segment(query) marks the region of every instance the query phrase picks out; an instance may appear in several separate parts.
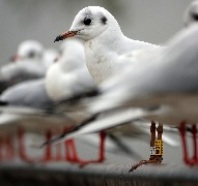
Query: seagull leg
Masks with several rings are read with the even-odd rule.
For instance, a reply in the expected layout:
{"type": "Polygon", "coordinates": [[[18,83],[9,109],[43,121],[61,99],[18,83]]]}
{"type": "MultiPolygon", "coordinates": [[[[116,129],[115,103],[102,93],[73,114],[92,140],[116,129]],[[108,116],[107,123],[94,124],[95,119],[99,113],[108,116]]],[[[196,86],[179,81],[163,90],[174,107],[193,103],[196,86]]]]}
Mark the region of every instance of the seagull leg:
{"type": "Polygon", "coordinates": [[[150,147],[150,156],[149,160],[142,160],[138,163],[132,166],[132,168],[128,171],[131,172],[135,170],[139,167],[143,165],[152,164],[159,164],[161,163],[163,159],[162,154],[163,156],[163,143],[162,139],[163,129],[163,125],[161,124],[160,123],[157,129],[157,141],[156,138],[156,125],[154,121],[151,122],[150,130],[151,134],[150,147]]]}
{"type": "Polygon", "coordinates": [[[77,152],[74,140],[72,139],[65,141],[66,155],[66,160],[70,162],[79,162],[79,158],[77,152]]]}
{"type": "Polygon", "coordinates": [[[100,134],[100,141],[101,139],[100,146],[99,157],[98,162],[103,162],[105,159],[105,146],[106,132],[105,131],[101,131],[100,134]]]}
{"type": "MultiPolygon", "coordinates": [[[[44,162],[50,162],[48,161],[52,160],[52,149],[51,145],[47,145],[45,149],[45,151],[43,159],[44,162]]],[[[52,131],[51,130],[47,130],[47,133],[46,131],[45,136],[47,141],[51,140],[52,136],[52,131]]]]}
{"type": "Polygon", "coordinates": [[[1,136],[0,139],[0,161],[3,160],[3,140],[1,136]]]}
{"type": "Polygon", "coordinates": [[[14,150],[11,137],[9,136],[8,135],[5,139],[6,154],[6,159],[9,160],[14,158],[14,150]]]}
{"type": "MultiPolygon", "coordinates": [[[[42,162],[47,162],[51,160],[52,160],[52,153],[51,146],[47,146],[45,151],[44,156],[41,160],[36,159],[32,159],[27,156],[26,152],[25,148],[26,149],[24,141],[24,137],[25,131],[24,129],[20,127],[18,130],[19,147],[19,157],[23,160],[30,163],[40,162],[44,161],[42,162]]],[[[52,136],[52,133],[49,129],[46,133],[46,136],[47,140],[50,140],[52,136]]]]}
{"type": "Polygon", "coordinates": [[[179,130],[181,138],[182,145],[183,149],[183,159],[186,164],[191,164],[191,161],[189,160],[187,147],[186,134],[186,129],[185,124],[187,123],[183,121],[183,123],[182,121],[179,127],[179,130]]]}
{"type": "Polygon", "coordinates": [[[19,144],[19,157],[23,160],[28,162],[32,162],[32,160],[30,160],[27,156],[25,151],[24,136],[25,130],[24,129],[20,127],[18,130],[18,134],[19,144]]]}
{"type": "Polygon", "coordinates": [[[188,165],[192,166],[198,164],[198,160],[197,147],[197,129],[196,124],[192,125],[191,129],[188,130],[192,133],[193,150],[193,154],[192,158],[189,158],[188,151],[187,143],[186,138],[186,131],[185,122],[182,122],[180,125],[179,129],[181,137],[183,149],[183,156],[184,162],[188,165]]]}
{"type": "MultiPolygon", "coordinates": [[[[66,149],[65,160],[66,160],[73,163],[78,163],[82,167],[88,164],[93,163],[99,163],[104,161],[105,157],[104,158],[105,148],[105,142],[106,134],[103,130],[101,133],[100,131],[100,143],[99,154],[99,158],[96,160],[82,160],[78,155],[76,148],[75,143],[73,139],[67,140],[65,142],[65,151],[66,149]]],[[[74,129],[72,128],[74,127],[68,127],[63,130],[66,132],[67,132],[74,129]]]]}
{"type": "Polygon", "coordinates": [[[24,141],[24,135],[25,131],[21,126],[18,130],[18,134],[19,148],[19,156],[21,159],[22,160],[26,162],[31,163],[38,162],[38,160],[29,158],[26,153],[26,152],[25,148],[26,149],[24,141]]]}
{"type": "Polygon", "coordinates": [[[18,130],[18,134],[19,144],[19,156],[22,160],[27,161],[29,162],[29,158],[26,156],[25,147],[24,140],[24,136],[25,130],[24,129],[20,127],[18,130]]]}
{"type": "Polygon", "coordinates": [[[95,160],[83,160],[78,156],[74,141],[73,139],[71,140],[69,140],[65,141],[66,153],[66,160],[68,160],[68,161],[73,163],[77,163],[81,166],[79,167],[84,167],[86,165],[93,163],[99,163],[103,162],[105,158],[104,153],[105,155],[105,143],[106,133],[103,131],[101,131],[99,135],[100,135],[100,141],[99,154],[99,158],[95,160]],[[72,156],[71,154],[72,151],[72,156]]]}
{"type": "Polygon", "coordinates": [[[89,164],[96,163],[102,163],[105,159],[105,146],[106,132],[104,131],[100,131],[99,135],[100,137],[100,142],[99,151],[99,155],[98,159],[94,160],[82,161],[82,159],[79,163],[81,168],[89,164]]]}
{"type": "Polygon", "coordinates": [[[194,152],[193,156],[192,160],[193,159],[195,164],[197,164],[198,163],[197,159],[198,161],[197,157],[198,159],[197,154],[198,156],[197,151],[197,130],[196,125],[195,123],[192,127],[192,132],[193,144],[193,148],[194,152]]]}
{"type": "MultiPolygon", "coordinates": [[[[79,159],[75,144],[74,140],[72,139],[68,140],[67,140],[63,143],[65,143],[65,147],[66,153],[65,157],[66,161],[73,162],[78,162],[79,159]]],[[[64,128],[64,132],[67,132],[73,129],[73,126],[68,126],[64,128]]]]}
{"type": "Polygon", "coordinates": [[[163,158],[163,141],[162,137],[163,133],[163,124],[160,123],[158,126],[157,130],[157,134],[158,136],[156,141],[155,142],[156,152],[155,157],[156,163],[160,163],[159,164],[162,162],[163,158]]]}

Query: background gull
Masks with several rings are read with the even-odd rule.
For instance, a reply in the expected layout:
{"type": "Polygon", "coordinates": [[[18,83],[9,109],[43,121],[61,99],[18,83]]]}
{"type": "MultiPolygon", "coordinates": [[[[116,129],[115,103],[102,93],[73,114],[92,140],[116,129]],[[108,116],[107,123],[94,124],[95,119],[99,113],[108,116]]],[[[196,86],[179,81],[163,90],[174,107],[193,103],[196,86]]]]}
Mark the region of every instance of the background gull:
{"type": "Polygon", "coordinates": [[[192,1],[186,10],[184,17],[184,24],[186,27],[190,25],[195,23],[196,24],[197,24],[198,18],[198,2],[197,0],[193,0],[195,1],[192,1]]]}
{"type": "Polygon", "coordinates": [[[46,90],[48,94],[53,101],[60,101],[82,93],[88,91],[94,87],[95,87],[95,84],[92,79],[86,67],[85,63],[84,48],[82,44],[78,41],[74,39],[71,39],[61,44],[60,48],[62,55],[56,64],[54,64],[48,71],[46,75],[45,82],[45,84],[46,90]]]}
{"type": "Polygon", "coordinates": [[[20,78],[20,76],[24,77],[24,79],[30,77],[30,78],[35,77],[39,78],[43,76],[44,76],[45,73],[43,69],[42,68],[42,57],[44,49],[42,45],[37,41],[28,40],[23,42],[19,45],[17,53],[14,57],[15,61],[15,63],[11,63],[1,67],[1,73],[2,79],[9,80],[20,78]]]}
{"type": "Polygon", "coordinates": [[[57,55],[57,54],[54,50],[53,54],[51,53],[53,52],[48,51],[44,52],[43,46],[37,41],[32,40],[28,40],[21,43],[18,48],[17,54],[15,54],[12,58],[13,62],[11,62],[1,67],[0,72],[0,74],[1,92],[8,87],[23,81],[40,78],[44,76],[47,69],[54,59],[52,56],[48,60],[48,65],[46,62],[46,57],[47,53],[53,55],[57,55]]]}

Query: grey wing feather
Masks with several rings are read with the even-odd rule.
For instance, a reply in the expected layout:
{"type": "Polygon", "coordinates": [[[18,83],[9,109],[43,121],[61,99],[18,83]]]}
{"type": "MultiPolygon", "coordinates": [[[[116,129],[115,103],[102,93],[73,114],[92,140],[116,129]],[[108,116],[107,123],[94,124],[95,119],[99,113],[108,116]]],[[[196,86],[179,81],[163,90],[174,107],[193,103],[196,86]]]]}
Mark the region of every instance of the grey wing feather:
{"type": "Polygon", "coordinates": [[[8,105],[20,106],[24,106],[36,108],[44,109],[49,107],[52,106],[53,102],[48,96],[45,89],[44,83],[44,79],[39,79],[41,80],[33,80],[18,84],[11,87],[3,92],[0,98],[0,100],[8,103],[8,105]]]}

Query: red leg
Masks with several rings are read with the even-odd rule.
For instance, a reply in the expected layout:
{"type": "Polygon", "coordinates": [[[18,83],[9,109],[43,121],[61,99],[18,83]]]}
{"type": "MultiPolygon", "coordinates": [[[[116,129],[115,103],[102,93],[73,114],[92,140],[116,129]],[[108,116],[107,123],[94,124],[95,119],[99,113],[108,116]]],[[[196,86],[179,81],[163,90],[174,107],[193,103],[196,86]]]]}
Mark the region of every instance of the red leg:
{"type": "MultiPolygon", "coordinates": [[[[45,149],[45,151],[43,159],[44,162],[50,162],[48,161],[52,160],[52,149],[51,145],[47,145],[45,149]]],[[[46,141],[47,141],[51,140],[52,136],[52,134],[51,130],[48,130],[45,135],[46,137],[46,141]]]]}
{"type": "Polygon", "coordinates": [[[66,160],[70,162],[79,162],[80,160],[80,158],[78,156],[74,140],[72,139],[65,141],[66,155],[66,160]]]}
{"type": "Polygon", "coordinates": [[[195,156],[197,156],[197,149],[196,134],[196,129],[195,127],[197,126],[193,126],[191,131],[192,133],[193,142],[193,146],[194,154],[192,160],[190,157],[189,159],[188,150],[186,138],[186,129],[185,124],[187,123],[183,122],[180,125],[179,129],[181,137],[182,144],[183,148],[183,156],[184,156],[183,158],[185,163],[189,165],[194,165],[195,163],[195,156]]]}
{"type": "MultiPolygon", "coordinates": [[[[78,162],[79,158],[77,152],[74,140],[72,139],[68,140],[67,140],[63,143],[65,143],[65,160],[71,162],[78,162]]],[[[66,132],[70,131],[73,127],[74,126],[68,126],[64,128],[64,132],[66,132]]]]}
{"type": "Polygon", "coordinates": [[[105,159],[105,145],[106,133],[103,131],[101,131],[100,134],[100,140],[101,140],[100,144],[99,157],[98,162],[103,162],[105,159]]]}
{"type": "Polygon", "coordinates": [[[66,156],[65,157],[66,161],[71,161],[72,158],[70,156],[69,145],[70,147],[70,140],[68,140],[64,142],[65,146],[65,151],[66,155],[65,153],[66,156]]]}
{"type": "Polygon", "coordinates": [[[5,139],[6,154],[6,159],[9,160],[14,158],[14,148],[12,142],[12,140],[10,136],[7,136],[5,139]]]}
{"type": "Polygon", "coordinates": [[[193,155],[193,159],[195,162],[196,164],[198,159],[197,160],[198,156],[197,158],[197,130],[196,125],[195,123],[192,127],[192,131],[193,145],[194,154],[193,155]]]}
{"type": "Polygon", "coordinates": [[[23,128],[19,128],[18,130],[18,134],[19,146],[19,156],[21,159],[27,161],[25,160],[29,158],[26,157],[25,149],[24,138],[24,134],[25,132],[23,128]]]}
{"type": "Polygon", "coordinates": [[[86,165],[93,163],[102,163],[105,159],[105,145],[106,133],[103,131],[102,131],[99,133],[100,137],[100,142],[99,151],[99,155],[98,159],[94,160],[82,161],[83,160],[79,161],[80,167],[84,167],[86,165]]]}
{"type": "Polygon", "coordinates": [[[99,154],[99,158],[96,160],[83,160],[80,158],[79,157],[76,150],[75,144],[73,139],[71,140],[69,140],[65,141],[66,153],[66,160],[73,163],[77,163],[81,165],[79,166],[82,167],[88,164],[95,163],[99,163],[104,161],[105,157],[105,143],[106,133],[102,131],[101,133],[100,131],[100,141],[99,154]]]}
{"type": "Polygon", "coordinates": [[[183,159],[186,164],[190,163],[189,162],[189,159],[187,149],[186,135],[186,131],[185,124],[187,123],[183,122],[180,124],[179,130],[181,138],[182,145],[183,149],[183,159]]]}
{"type": "Polygon", "coordinates": [[[26,152],[25,148],[26,149],[24,141],[24,136],[25,130],[23,128],[19,128],[18,130],[18,134],[19,148],[19,156],[21,159],[22,160],[26,162],[31,163],[38,162],[38,160],[29,158],[26,153],[26,152]]]}
{"type": "Polygon", "coordinates": [[[3,160],[3,141],[1,137],[0,140],[0,161],[3,160]]]}

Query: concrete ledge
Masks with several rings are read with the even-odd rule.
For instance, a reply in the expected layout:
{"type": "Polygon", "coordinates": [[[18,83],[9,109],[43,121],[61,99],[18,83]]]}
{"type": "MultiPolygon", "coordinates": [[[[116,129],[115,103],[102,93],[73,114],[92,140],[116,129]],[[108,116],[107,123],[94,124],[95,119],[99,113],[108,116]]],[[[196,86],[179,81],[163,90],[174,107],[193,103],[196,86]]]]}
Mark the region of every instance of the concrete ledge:
{"type": "Polygon", "coordinates": [[[0,164],[0,185],[39,185],[43,184],[52,185],[77,185],[84,186],[113,185],[144,185],[148,186],[163,185],[173,186],[180,185],[186,185],[190,186],[198,185],[198,169],[195,167],[189,168],[189,167],[174,165],[150,166],[145,166],[131,173],[127,173],[131,165],[115,165],[111,164],[107,165],[91,165],[86,167],[82,169],[75,165],[61,164],[38,165],[30,165],[22,163],[15,164],[0,164]]]}

